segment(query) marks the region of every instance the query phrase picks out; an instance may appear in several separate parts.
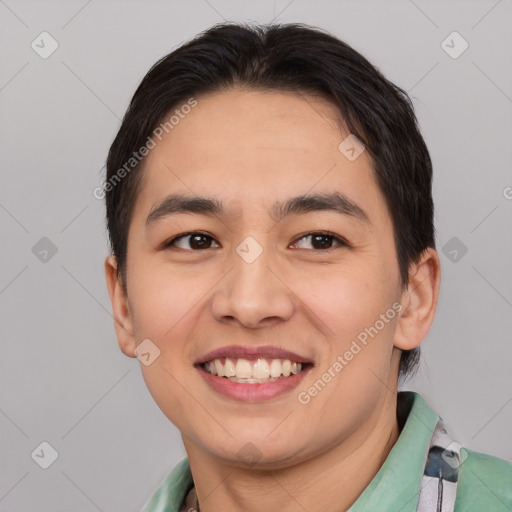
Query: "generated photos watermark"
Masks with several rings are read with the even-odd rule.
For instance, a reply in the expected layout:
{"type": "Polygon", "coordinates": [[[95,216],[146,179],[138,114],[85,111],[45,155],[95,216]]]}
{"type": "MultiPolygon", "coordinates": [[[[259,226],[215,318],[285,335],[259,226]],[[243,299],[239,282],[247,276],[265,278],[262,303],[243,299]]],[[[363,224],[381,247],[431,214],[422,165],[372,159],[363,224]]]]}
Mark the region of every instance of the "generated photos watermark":
{"type": "Polygon", "coordinates": [[[379,319],[371,326],[366,328],[357,335],[357,340],[353,340],[349,348],[342,355],[338,355],[336,359],[327,369],[315,383],[306,390],[298,393],[297,398],[302,405],[306,405],[321,391],[342,371],[357,354],[361,352],[362,348],[368,344],[368,335],[373,339],[403,308],[402,304],[395,302],[385,313],[380,315],[379,319]]]}
{"type": "Polygon", "coordinates": [[[111,191],[121,180],[135,168],[149,152],[157,146],[155,138],[161,141],[165,132],[167,134],[177,126],[181,120],[185,118],[198,103],[196,99],[190,98],[186,103],[182,104],[179,109],[175,109],[173,113],[166,122],[162,123],[152,131],[152,135],[148,136],[145,144],[140,147],[138,151],[134,151],[128,161],[112,175],[109,179],[104,182],[102,186],[97,187],[92,191],[95,198],[101,200],[105,198],[106,193],[111,191]]]}

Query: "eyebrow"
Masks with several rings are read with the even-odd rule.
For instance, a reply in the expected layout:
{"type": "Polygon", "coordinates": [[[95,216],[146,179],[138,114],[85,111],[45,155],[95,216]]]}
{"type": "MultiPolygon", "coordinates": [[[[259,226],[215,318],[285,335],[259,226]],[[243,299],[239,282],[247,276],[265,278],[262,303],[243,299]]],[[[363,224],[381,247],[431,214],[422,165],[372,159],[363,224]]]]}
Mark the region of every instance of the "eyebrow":
{"type": "MultiPolygon", "coordinates": [[[[338,192],[293,197],[284,202],[276,202],[270,207],[268,214],[276,223],[290,215],[321,211],[332,211],[352,218],[371,227],[371,222],[369,216],[363,208],[343,194],[338,192]]],[[[146,227],[153,225],[158,221],[169,216],[182,213],[214,216],[235,217],[239,216],[239,211],[229,211],[223,202],[215,197],[197,196],[188,196],[180,194],[171,194],[155,205],[151,210],[146,220],[146,227]]]]}

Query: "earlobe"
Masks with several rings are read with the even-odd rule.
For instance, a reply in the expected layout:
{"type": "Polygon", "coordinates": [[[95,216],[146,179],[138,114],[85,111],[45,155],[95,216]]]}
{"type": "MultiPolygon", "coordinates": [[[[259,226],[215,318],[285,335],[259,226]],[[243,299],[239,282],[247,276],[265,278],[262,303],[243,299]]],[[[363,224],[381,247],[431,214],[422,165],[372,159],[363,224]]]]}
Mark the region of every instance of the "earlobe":
{"type": "Polygon", "coordinates": [[[125,355],[135,358],[134,352],[136,344],[133,332],[133,324],[126,294],[123,288],[120,276],[118,274],[117,258],[111,254],[105,259],[105,272],[108,290],[111,302],[114,319],[114,323],[119,346],[121,350],[125,355]]]}
{"type": "Polygon", "coordinates": [[[419,262],[412,266],[408,285],[402,296],[402,301],[403,308],[398,319],[395,333],[394,346],[403,350],[411,350],[419,346],[426,336],[433,322],[437,306],[441,277],[441,271],[440,260],[436,250],[428,247],[423,253],[419,262]]]}

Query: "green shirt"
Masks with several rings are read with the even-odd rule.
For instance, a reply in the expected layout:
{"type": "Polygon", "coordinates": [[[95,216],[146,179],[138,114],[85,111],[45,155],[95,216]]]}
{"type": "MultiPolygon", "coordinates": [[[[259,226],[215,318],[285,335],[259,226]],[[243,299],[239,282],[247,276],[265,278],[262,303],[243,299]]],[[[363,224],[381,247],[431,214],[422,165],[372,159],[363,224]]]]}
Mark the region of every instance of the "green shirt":
{"type": "MultiPolygon", "coordinates": [[[[416,512],[430,441],[435,427],[440,417],[430,408],[419,394],[409,391],[400,391],[397,398],[397,419],[401,428],[399,437],[380,469],[352,506],[348,512],[416,512]]],[[[512,512],[512,463],[489,455],[461,448],[461,458],[454,512],[512,512]]],[[[178,512],[183,505],[187,494],[194,484],[187,457],[170,472],[145,505],[141,512],[178,512]]]]}

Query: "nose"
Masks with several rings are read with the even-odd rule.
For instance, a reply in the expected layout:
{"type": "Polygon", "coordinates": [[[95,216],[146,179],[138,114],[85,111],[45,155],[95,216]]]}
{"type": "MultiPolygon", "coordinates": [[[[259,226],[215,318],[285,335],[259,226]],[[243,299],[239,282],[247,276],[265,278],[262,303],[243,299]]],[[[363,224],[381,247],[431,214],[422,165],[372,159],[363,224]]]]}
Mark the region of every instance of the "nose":
{"type": "Polygon", "coordinates": [[[242,243],[230,259],[230,270],[224,279],[217,286],[212,301],[212,313],[219,322],[236,321],[246,327],[253,328],[264,327],[290,319],[296,309],[296,301],[290,284],[281,276],[275,260],[270,253],[270,249],[264,249],[254,260],[249,253],[255,249],[252,245],[245,246],[249,251],[244,253],[244,245],[242,243]]]}

